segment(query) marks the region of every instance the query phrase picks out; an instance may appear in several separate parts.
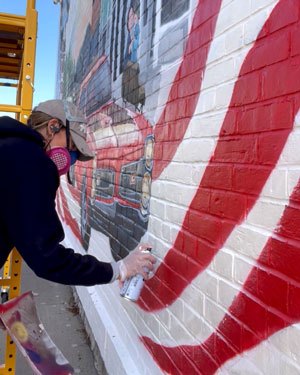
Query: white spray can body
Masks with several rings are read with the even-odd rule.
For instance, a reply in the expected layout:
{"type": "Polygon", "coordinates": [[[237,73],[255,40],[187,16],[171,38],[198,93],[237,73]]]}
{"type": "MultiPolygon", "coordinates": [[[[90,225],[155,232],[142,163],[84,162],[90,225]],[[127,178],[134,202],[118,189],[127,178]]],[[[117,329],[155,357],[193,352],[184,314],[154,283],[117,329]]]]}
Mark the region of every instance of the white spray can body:
{"type": "MultiPolygon", "coordinates": [[[[144,284],[144,279],[142,275],[140,274],[136,274],[136,275],[130,278],[126,279],[120,292],[120,295],[125,298],[134,302],[138,300],[141,290],[144,284]]],[[[143,250],[143,252],[151,252],[151,248],[147,248],[149,249],[143,250]]],[[[147,267],[143,267],[143,268],[145,272],[149,272],[149,270],[147,267]]]]}

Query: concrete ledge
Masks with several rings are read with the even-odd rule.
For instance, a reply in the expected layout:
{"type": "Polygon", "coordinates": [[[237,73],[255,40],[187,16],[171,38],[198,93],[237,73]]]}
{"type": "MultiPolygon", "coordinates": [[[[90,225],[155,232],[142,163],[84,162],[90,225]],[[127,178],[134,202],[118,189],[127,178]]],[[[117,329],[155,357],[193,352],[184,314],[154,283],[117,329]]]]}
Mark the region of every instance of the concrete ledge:
{"type": "Polygon", "coordinates": [[[134,375],[140,375],[139,371],[134,364],[131,358],[127,348],[123,345],[122,341],[118,339],[118,334],[115,329],[115,325],[111,320],[107,311],[97,296],[97,294],[94,287],[84,288],[86,287],[76,287],[74,290],[75,299],[78,304],[81,316],[91,343],[91,348],[95,356],[95,360],[98,368],[104,370],[103,374],[134,375]],[[100,317],[99,311],[101,311],[101,315],[100,317]]]}
{"type": "Polygon", "coordinates": [[[74,301],[78,308],[79,314],[82,320],[86,333],[88,341],[89,344],[95,360],[95,366],[100,375],[109,375],[107,371],[98,346],[95,340],[95,338],[93,332],[91,328],[85,312],[83,308],[82,304],[75,287],[72,288],[74,301]]]}

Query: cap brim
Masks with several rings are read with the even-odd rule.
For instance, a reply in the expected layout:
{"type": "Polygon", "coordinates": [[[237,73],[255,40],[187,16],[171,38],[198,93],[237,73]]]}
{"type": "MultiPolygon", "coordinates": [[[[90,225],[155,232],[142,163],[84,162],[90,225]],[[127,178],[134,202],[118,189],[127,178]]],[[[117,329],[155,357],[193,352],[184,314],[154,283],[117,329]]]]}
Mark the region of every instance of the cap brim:
{"type": "Polygon", "coordinates": [[[74,130],[70,128],[70,131],[72,139],[76,146],[79,153],[79,155],[78,160],[83,161],[88,161],[94,158],[94,156],[92,152],[90,151],[88,146],[84,139],[83,140],[82,136],[77,134],[74,130]]]}

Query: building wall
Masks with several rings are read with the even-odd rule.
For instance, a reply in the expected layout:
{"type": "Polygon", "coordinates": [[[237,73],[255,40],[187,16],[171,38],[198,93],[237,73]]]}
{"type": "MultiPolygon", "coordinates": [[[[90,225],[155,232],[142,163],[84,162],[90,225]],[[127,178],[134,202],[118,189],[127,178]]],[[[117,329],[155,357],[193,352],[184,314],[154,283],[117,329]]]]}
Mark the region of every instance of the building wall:
{"type": "Polygon", "coordinates": [[[71,172],[72,187],[63,178],[57,201],[57,207],[66,230],[66,242],[79,252],[92,254],[106,261],[123,258],[141,242],[149,242],[158,261],[153,277],[146,283],[136,304],[119,296],[119,283],[77,289],[109,374],[204,374],[299,374],[300,262],[300,181],[300,116],[300,3],[296,0],[63,0],[61,16],[60,77],[59,85],[61,96],[78,104],[87,118],[87,138],[96,158],[89,163],[77,163],[71,172]]]}

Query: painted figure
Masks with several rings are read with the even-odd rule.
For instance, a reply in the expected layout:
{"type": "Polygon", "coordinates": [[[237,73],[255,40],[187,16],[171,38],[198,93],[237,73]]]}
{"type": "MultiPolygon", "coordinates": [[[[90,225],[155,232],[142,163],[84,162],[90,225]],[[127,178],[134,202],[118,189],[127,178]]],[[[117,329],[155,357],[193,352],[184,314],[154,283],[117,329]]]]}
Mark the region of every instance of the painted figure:
{"type": "Polygon", "coordinates": [[[128,102],[134,105],[137,110],[141,111],[145,103],[145,91],[143,86],[139,84],[139,64],[137,60],[137,54],[139,43],[140,32],[139,19],[139,3],[131,3],[129,8],[127,20],[127,30],[128,32],[126,46],[124,56],[124,61],[122,83],[122,97],[125,103],[128,102]]]}
{"type": "Polygon", "coordinates": [[[128,61],[128,60],[134,63],[138,62],[137,61],[137,53],[139,42],[140,31],[138,14],[134,12],[132,7],[131,6],[128,15],[128,20],[127,24],[128,32],[127,41],[124,59],[124,64],[126,65],[128,61]]]}

